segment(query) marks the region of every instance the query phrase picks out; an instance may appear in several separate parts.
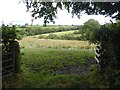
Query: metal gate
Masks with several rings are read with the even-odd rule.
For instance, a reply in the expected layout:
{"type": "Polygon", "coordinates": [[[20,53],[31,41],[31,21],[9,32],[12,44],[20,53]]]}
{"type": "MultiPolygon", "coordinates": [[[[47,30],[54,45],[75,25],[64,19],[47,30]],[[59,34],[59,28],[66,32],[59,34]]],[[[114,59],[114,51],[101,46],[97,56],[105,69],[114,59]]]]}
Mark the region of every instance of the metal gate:
{"type": "Polygon", "coordinates": [[[15,47],[13,46],[7,46],[7,52],[6,53],[2,53],[2,61],[0,62],[2,65],[2,69],[1,67],[2,73],[2,78],[12,75],[14,73],[14,69],[15,55],[15,47]]]}

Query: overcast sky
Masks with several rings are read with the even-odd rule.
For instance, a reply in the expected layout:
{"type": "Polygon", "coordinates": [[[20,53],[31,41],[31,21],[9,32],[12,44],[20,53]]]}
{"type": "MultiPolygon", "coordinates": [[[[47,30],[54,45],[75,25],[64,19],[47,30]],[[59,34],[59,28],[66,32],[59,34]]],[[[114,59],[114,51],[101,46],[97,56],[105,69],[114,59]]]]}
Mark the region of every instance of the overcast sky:
{"type": "MultiPolygon", "coordinates": [[[[22,0],[0,0],[0,23],[1,25],[2,21],[6,24],[8,24],[12,22],[14,23],[12,24],[23,24],[27,23],[31,24],[31,20],[32,18],[30,13],[25,11],[27,10],[25,5],[24,3],[20,3],[18,2],[22,0]]],[[[104,24],[105,23],[110,22],[111,18],[110,17],[106,17],[105,19],[105,16],[99,15],[85,15],[87,14],[83,15],[79,20],[77,17],[72,18],[70,13],[69,15],[67,12],[68,11],[63,10],[59,12],[58,13],[58,19],[55,20],[55,24],[58,25],[58,24],[61,25],[81,25],[88,20],[92,18],[99,21],[100,24],[104,24]]],[[[38,19],[34,21],[33,24],[36,24],[43,25],[43,19],[38,19]]],[[[51,22],[50,24],[52,24],[51,22]]]]}

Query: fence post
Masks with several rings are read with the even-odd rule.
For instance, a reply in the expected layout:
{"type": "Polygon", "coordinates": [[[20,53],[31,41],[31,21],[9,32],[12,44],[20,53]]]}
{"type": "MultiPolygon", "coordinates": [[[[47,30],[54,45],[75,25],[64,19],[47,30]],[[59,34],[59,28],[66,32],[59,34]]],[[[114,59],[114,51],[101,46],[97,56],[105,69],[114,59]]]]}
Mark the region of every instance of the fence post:
{"type": "Polygon", "coordinates": [[[20,71],[21,62],[20,49],[19,43],[16,41],[11,41],[10,44],[12,46],[14,46],[14,55],[15,53],[14,60],[15,60],[14,63],[14,73],[19,73],[20,71]]]}

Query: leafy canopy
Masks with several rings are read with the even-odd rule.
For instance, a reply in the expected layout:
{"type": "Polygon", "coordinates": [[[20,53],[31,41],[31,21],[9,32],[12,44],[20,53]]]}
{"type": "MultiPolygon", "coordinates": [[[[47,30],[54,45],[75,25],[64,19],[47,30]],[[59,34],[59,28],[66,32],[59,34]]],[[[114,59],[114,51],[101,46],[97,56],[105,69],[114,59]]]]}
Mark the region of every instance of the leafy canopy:
{"type": "Polygon", "coordinates": [[[89,19],[86,23],[85,21],[83,28],[87,29],[85,28],[87,28],[91,31],[97,30],[101,27],[100,26],[99,22],[93,19],[89,19]]]}
{"type": "Polygon", "coordinates": [[[102,14],[100,15],[105,15],[109,16],[113,18],[120,19],[120,2],[91,2],[91,5],[90,2],[75,2],[71,0],[72,1],[66,2],[36,2],[35,0],[31,1],[33,0],[26,0],[26,4],[27,10],[31,12],[32,14],[33,20],[39,18],[43,17],[44,19],[44,25],[45,25],[50,22],[51,22],[55,23],[54,19],[57,18],[58,9],[62,9],[61,10],[65,9],[70,13],[71,13],[74,18],[74,14],[75,16],[76,14],[79,19],[80,17],[83,12],[88,14],[89,15],[97,15],[102,14]]]}
{"type": "Polygon", "coordinates": [[[92,36],[93,32],[97,32],[95,31],[100,29],[100,25],[99,22],[93,19],[89,19],[88,21],[84,23],[83,27],[81,28],[80,33],[82,34],[82,38],[85,40],[89,40],[93,39],[92,36]]]}

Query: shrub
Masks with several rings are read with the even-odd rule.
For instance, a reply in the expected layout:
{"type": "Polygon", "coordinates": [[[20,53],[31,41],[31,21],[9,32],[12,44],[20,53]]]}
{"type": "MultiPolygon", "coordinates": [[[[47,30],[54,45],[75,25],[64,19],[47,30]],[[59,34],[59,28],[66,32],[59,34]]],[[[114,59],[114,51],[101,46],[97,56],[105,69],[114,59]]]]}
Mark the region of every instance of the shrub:
{"type": "Polygon", "coordinates": [[[50,39],[58,39],[58,36],[56,34],[52,34],[52,33],[48,35],[47,38],[50,39]]]}
{"type": "Polygon", "coordinates": [[[83,40],[80,35],[79,37],[75,37],[75,40],[83,40]]]}
{"type": "Polygon", "coordinates": [[[10,41],[14,41],[17,37],[16,28],[14,25],[12,26],[7,25],[6,27],[3,23],[2,28],[2,40],[4,44],[6,44],[10,41]]]}
{"type": "Polygon", "coordinates": [[[66,34],[64,35],[63,36],[62,34],[61,39],[70,40],[75,40],[75,37],[71,34],[66,34]]]}
{"type": "Polygon", "coordinates": [[[101,73],[106,73],[108,76],[109,86],[111,87],[115,87],[115,82],[119,85],[118,79],[119,80],[118,70],[120,70],[120,41],[119,43],[120,39],[120,23],[114,23],[116,24],[112,24],[109,26],[110,25],[105,26],[107,25],[102,26],[100,30],[99,30],[95,33],[94,34],[94,38],[93,42],[98,44],[96,51],[96,57],[99,61],[98,65],[99,63],[101,73]]]}
{"type": "Polygon", "coordinates": [[[17,34],[21,35],[25,35],[28,36],[28,32],[27,32],[23,29],[21,30],[17,30],[17,34]]]}
{"type": "MultiPolygon", "coordinates": [[[[19,38],[17,38],[17,31],[15,26],[14,25],[12,26],[7,25],[7,26],[3,24],[2,23],[2,27],[0,28],[2,28],[2,32],[0,31],[2,34],[2,53],[3,53],[7,53],[6,54],[12,51],[16,52],[14,53],[14,74],[15,73],[21,72],[20,71],[20,64],[21,66],[20,61],[20,50],[19,43],[16,41],[14,40],[19,38]],[[14,46],[14,49],[10,47],[13,46],[14,46]]],[[[2,54],[2,58],[3,57],[2,60],[4,59],[3,58],[8,58],[7,59],[9,58],[7,55],[4,55],[2,54]]],[[[5,62],[1,64],[5,65],[3,64],[5,63],[6,65],[6,62],[5,62]]],[[[10,58],[12,58],[13,56],[11,57],[10,55],[10,58]]],[[[4,69],[4,66],[3,67],[4,69]]]]}
{"type": "Polygon", "coordinates": [[[73,34],[80,34],[79,31],[74,31],[73,34]]]}
{"type": "Polygon", "coordinates": [[[24,37],[21,35],[17,35],[17,39],[20,40],[24,37]]]}
{"type": "Polygon", "coordinates": [[[46,39],[47,37],[43,35],[39,35],[39,37],[37,38],[42,39],[46,39]]]}

